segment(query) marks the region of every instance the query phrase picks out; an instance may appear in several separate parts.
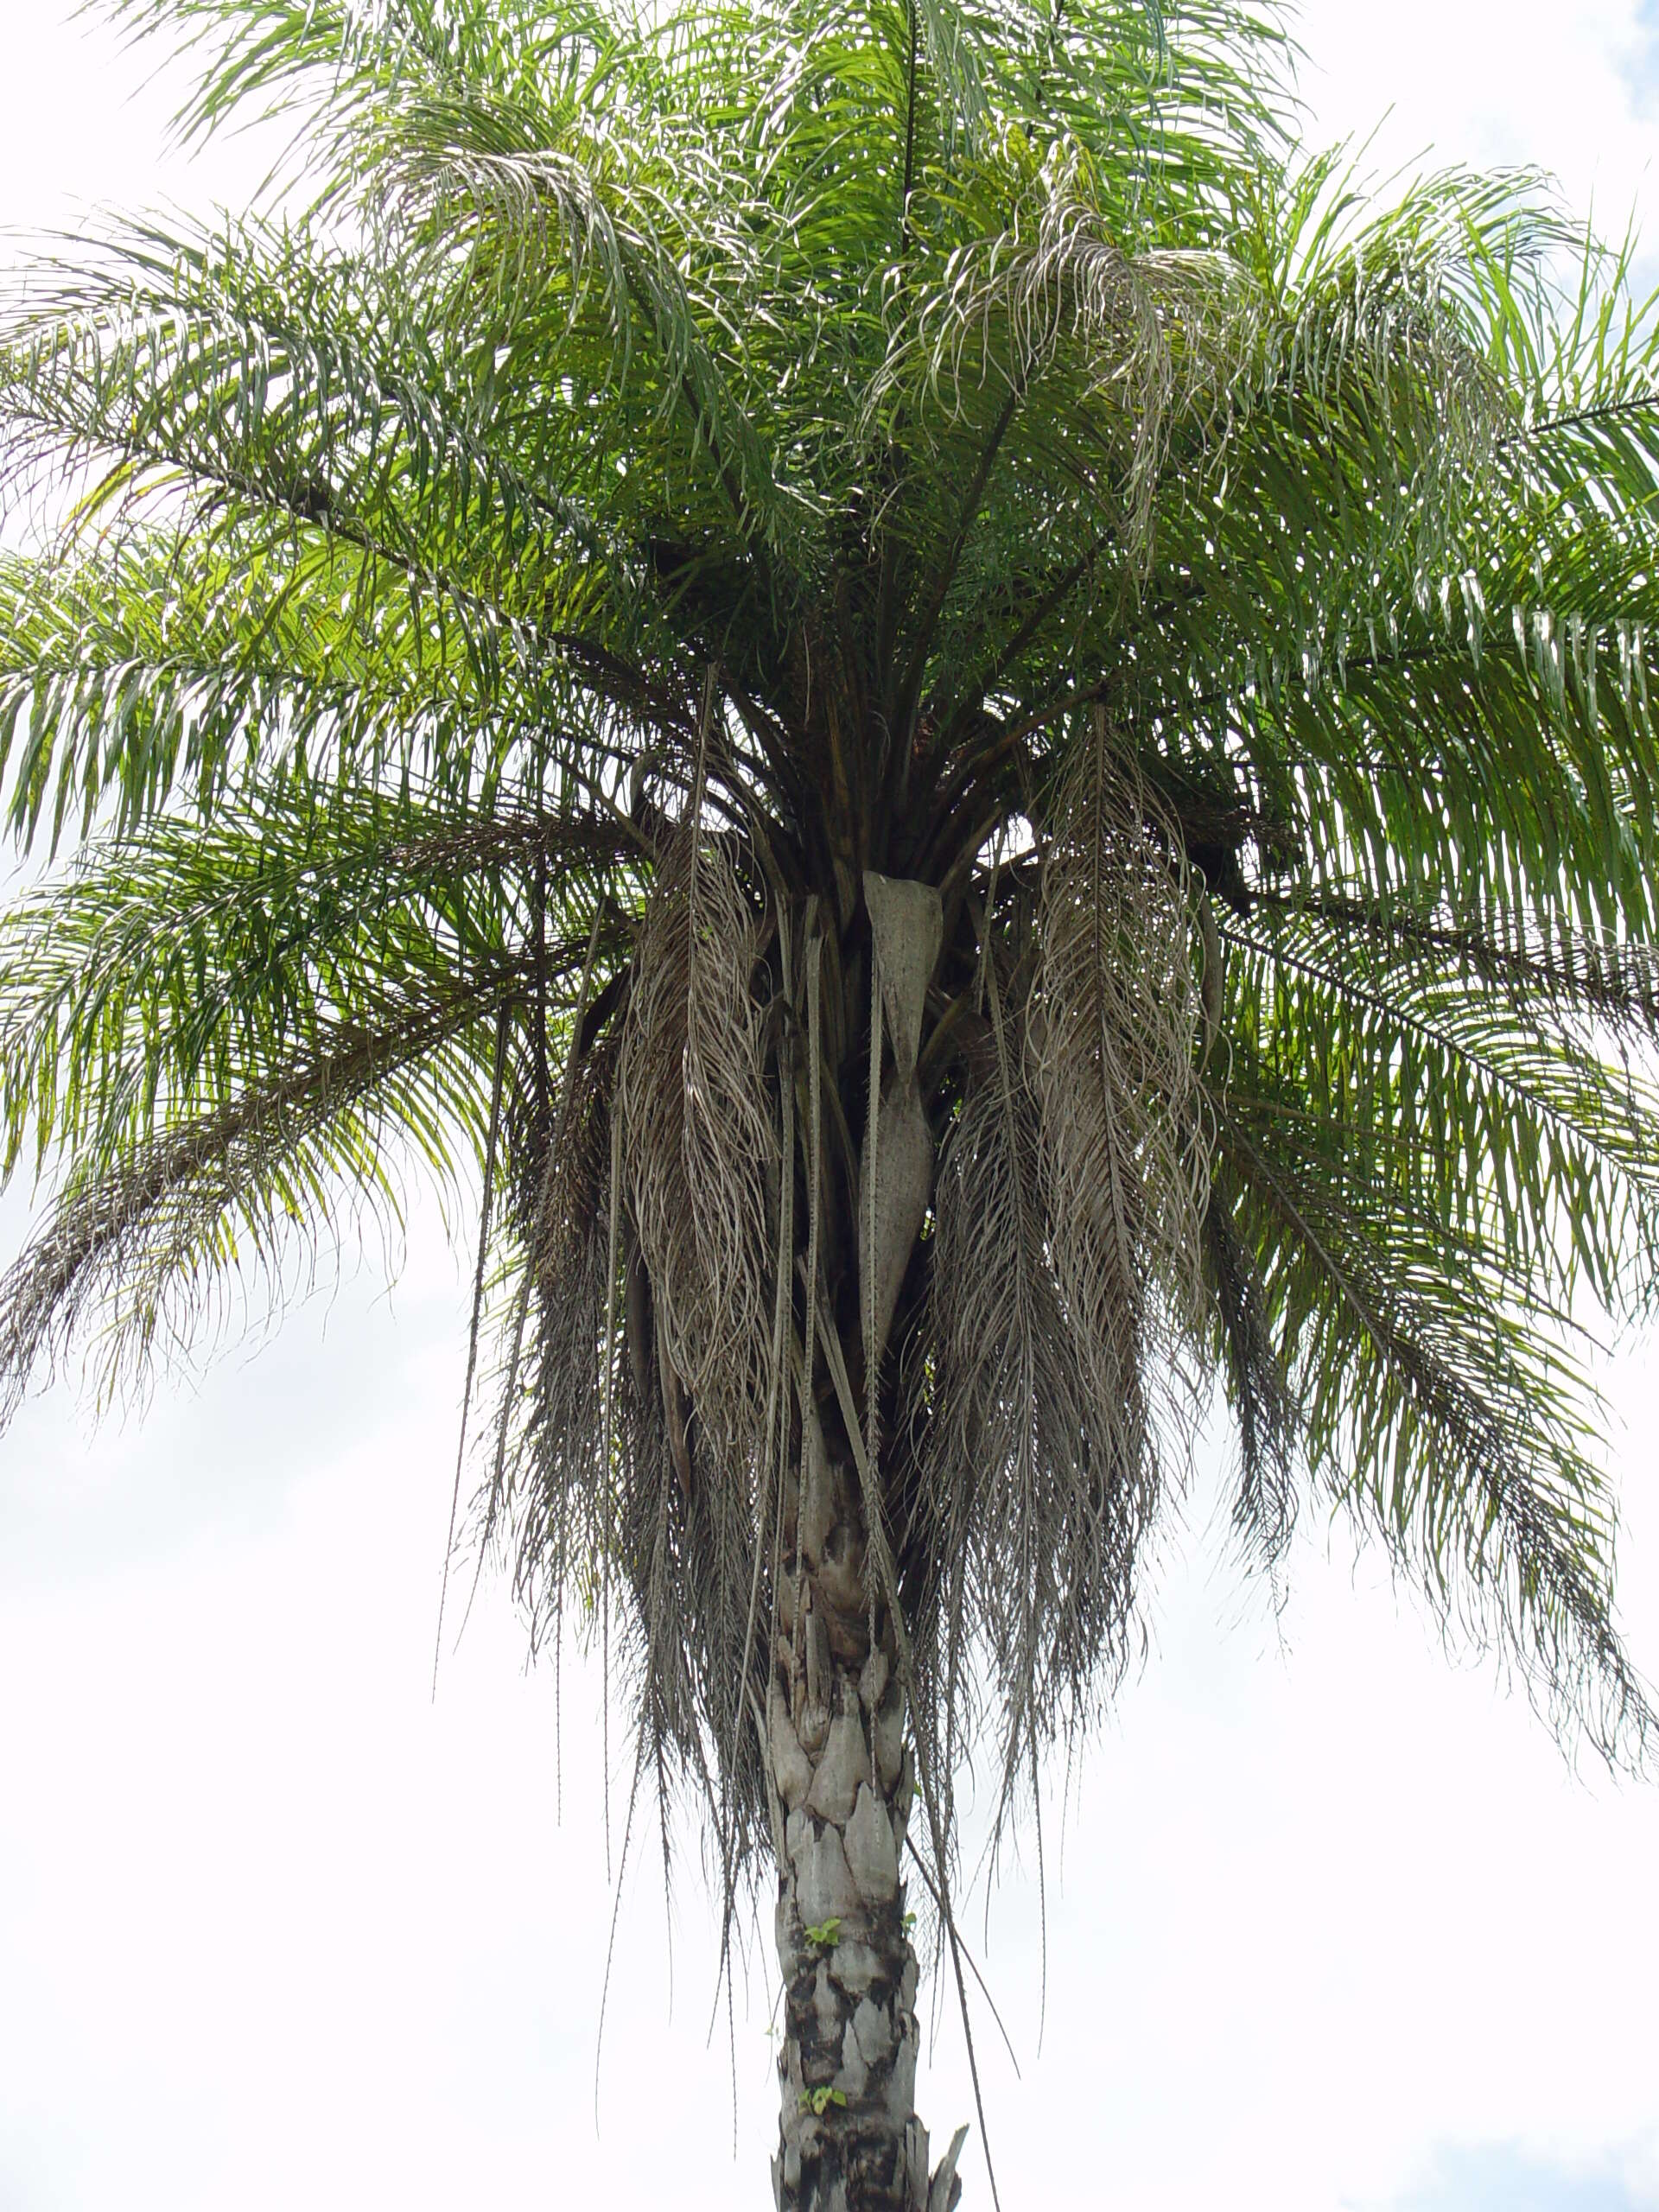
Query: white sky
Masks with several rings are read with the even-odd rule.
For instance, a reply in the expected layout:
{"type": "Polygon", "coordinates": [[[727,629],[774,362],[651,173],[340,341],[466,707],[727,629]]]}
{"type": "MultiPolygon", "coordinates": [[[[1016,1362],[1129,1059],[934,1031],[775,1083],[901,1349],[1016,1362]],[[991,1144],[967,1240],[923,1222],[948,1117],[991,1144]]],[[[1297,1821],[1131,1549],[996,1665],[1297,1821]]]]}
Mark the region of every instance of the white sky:
{"type": "MultiPolygon", "coordinates": [[[[672,2019],[652,1852],[625,1886],[595,2132],[594,2041],[608,1923],[593,1670],[566,1663],[561,1826],[550,1670],[530,1675],[505,1592],[486,1587],[434,1709],[426,1689],[463,1352],[458,1268],[424,1221],[391,1300],[366,1273],[291,1319],[275,1347],[99,1437],[60,1396],[34,1406],[0,1454],[0,2212],[438,2212],[436,2208],[761,2204],[774,2119],[764,1948],[753,2005],[737,2021],[738,2164],[723,2027],[708,2042],[713,1929],[690,1859],[677,1870],[672,2019]]],[[[1214,1498],[1202,1490],[1161,1586],[1157,1654],[1073,1784],[1061,1872],[1051,1862],[1047,2031],[1039,2062],[1035,1884],[1016,1872],[992,1909],[988,1967],[1026,2069],[1020,2084],[981,2024],[994,2141],[1008,2210],[1109,2202],[1127,2212],[1459,2212],[1659,2207],[1659,1794],[1567,1776],[1542,1729],[1479,1668],[1447,1666],[1419,1612],[1342,1547],[1303,1532],[1282,1633],[1205,1542],[1214,1498]]],[[[1368,124],[1392,102],[1381,151],[1545,163],[1610,228],[1654,194],[1655,33],[1636,5],[1397,0],[1386,11],[1322,0],[1304,14],[1305,92],[1329,133],[1368,124]]],[[[76,205],[237,197],[255,172],[245,149],[162,167],[158,100],[123,101],[142,71],[57,0],[5,0],[0,222],[59,221],[76,205]]],[[[1659,1676],[1659,1394],[1636,1347],[1611,1371],[1625,1427],[1611,1442],[1627,1497],[1624,1611],[1637,1658],[1659,1676]]],[[[939,2138],[972,2109],[948,2019],[921,2101],[939,2138]]],[[[968,2202],[988,2203],[975,2139],[968,2202]]]]}

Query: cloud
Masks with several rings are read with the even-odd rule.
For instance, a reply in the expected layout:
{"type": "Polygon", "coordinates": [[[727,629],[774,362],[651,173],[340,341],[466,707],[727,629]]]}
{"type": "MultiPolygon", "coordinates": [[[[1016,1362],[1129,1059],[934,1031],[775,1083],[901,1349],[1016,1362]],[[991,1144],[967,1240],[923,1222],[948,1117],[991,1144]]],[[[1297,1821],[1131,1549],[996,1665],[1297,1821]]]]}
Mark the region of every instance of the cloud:
{"type": "Polygon", "coordinates": [[[1295,26],[1306,58],[1300,78],[1317,137],[1376,132],[1372,152],[1377,166],[1432,167],[1441,162],[1541,166],[1557,177],[1568,205],[1581,216],[1593,207],[1599,228],[1618,233],[1633,212],[1651,250],[1659,230],[1659,182],[1651,118],[1659,104],[1659,6],[1655,0],[1580,0],[1566,10],[1552,0],[1395,0],[1386,11],[1354,9],[1351,0],[1302,0],[1295,26]]]}
{"type": "Polygon", "coordinates": [[[1565,2164],[1535,2155],[1516,2143],[1474,2146],[1441,2146],[1420,2179],[1392,2202],[1389,2212],[1648,2212],[1659,2204],[1659,2133],[1595,2161],[1565,2164]]]}

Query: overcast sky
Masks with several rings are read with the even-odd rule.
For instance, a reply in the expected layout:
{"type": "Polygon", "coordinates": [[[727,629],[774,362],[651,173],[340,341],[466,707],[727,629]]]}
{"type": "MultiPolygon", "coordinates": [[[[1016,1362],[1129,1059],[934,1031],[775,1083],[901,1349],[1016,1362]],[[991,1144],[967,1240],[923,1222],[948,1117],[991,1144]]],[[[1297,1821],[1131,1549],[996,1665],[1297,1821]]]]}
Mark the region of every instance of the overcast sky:
{"type": "MultiPolygon", "coordinates": [[[[766,1950],[734,2029],[737,2165],[726,2027],[708,2037],[714,1936],[692,1857],[676,1878],[671,2017],[661,1884],[649,1852],[626,1882],[597,2098],[595,2037],[608,1917],[594,1671],[567,1661],[559,1772],[552,1671],[524,1672],[523,1635],[500,1589],[486,1586],[433,1707],[427,1688],[463,1355],[461,1270],[423,1216],[394,1294],[367,1269],[290,1318],[276,1343],[99,1437],[61,1396],[36,1403],[0,1446],[0,2212],[353,2212],[761,2204],[774,2122],[766,1950]]],[[[1015,2042],[1023,2082],[981,2029],[994,2142],[1007,2211],[1106,2202],[1123,2212],[1603,2212],[1659,2207],[1659,1794],[1568,1774],[1541,1727],[1480,1665],[1448,1663],[1421,1611],[1323,1529],[1302,1529],[1283,1622],[1223,1565],[1211,1471],[1194,1496],[1160,1583],[1156,1653],[1051,1823],[1046,2039],[1039,2059],[1036,1885],[1016,1867],[991,1908],[986,1967],[1015,2042]]],[[[1304,91],[1327,136],[1385,124],[1378,156],[1540,162],[1610,229],[1645,204],[1656,243],[1656,34],[1646,6],[1505,0],[1324,0],[1304,13],[1304,91]]],[[[143,69],[60,0],[5,0],[0,222],[60,222],[90,202],[236,200],[256,173],[245,147],[162,162],[161,98],[128,99],[143,69]]],[[[1626,1498],[1623,1612],[1638,1660],[1659,1676],[1659,1395],[1635,1345],[1609,1371],[1623,1425],[1609,1443],[1626,1498]]],[[[958,2045],[946,2020],[920,2096],[937,2135],[971,2113],[958,2045]]],[[[976,2139],[968,2202],[988,2202],[976,2139]]]]}

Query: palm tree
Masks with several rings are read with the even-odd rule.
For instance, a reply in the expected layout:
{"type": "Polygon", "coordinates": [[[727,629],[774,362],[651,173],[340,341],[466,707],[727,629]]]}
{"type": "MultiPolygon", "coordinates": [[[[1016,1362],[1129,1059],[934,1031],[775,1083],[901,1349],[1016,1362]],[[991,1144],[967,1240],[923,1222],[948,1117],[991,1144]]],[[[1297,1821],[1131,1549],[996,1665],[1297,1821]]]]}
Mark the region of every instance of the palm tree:
{"type": "Polygon", "coordinates": [[[200,67],[187,130],[275,107],[296,128],[282,217],[109,225],[8,278],[0,318],[5,484],[51,524],[0,567],[0,737],[16,836],[67,855],[14,900],[0,943],[6,1169],[49,1170],[50,1201],[0,1290],[4,1403],[75,1357],[105,1394],[280,1307],[334,1248],[395,1223],[411,1173],[482,1192],[468,1374],[473,1549],[506,1562],[537,1641],[593,1637],[632,1719],[635,1794],[688,1792],[707,1817],[727,1921],[774,1875],[783,1984],[779,2207],[945,2212],[961,2184],[915,2116],[917,1911],[959,1988],[951,1777],[988,1758],[1003,1819],[1098,1717],[1133,1657],[1147,1545],[1217,1389],[1237,1430],[1239,1535],[1273,1570],[1301,1498],[1353,1516],[1461,1629],[1503,1653],[1564,1732],[1639,1759],[1654,1719],[1611,1622],[1613,1521],[1578,1325],[1650,1300],[1659,1229],[1659,911],[1650,676],[1659,596],[1655,323],[1535,178],[1442,175],[1379,201],[1341,160],[1300,152],[1283,33],[1234,0],[695,0],[629,12],[569,0],[115,0],[130,29],[187,37],[200,67]]]}

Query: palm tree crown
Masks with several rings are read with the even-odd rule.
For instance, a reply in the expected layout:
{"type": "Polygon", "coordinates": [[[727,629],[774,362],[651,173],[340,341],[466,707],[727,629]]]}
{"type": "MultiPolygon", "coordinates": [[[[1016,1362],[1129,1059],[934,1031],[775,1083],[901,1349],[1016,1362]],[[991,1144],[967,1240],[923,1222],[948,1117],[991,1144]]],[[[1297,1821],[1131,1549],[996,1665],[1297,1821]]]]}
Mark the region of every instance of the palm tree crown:
{"type": "MultiPolygon", "coordinates": [[[[642,1777],[702,1798],[732,1897],[758,1850],[799,1870],[832,1826],[855,1873],[899,1846],[912,1782],[929,1891],[949,1897],[951,1772],[988,1745],[1007,1805],[1100,1709],[1131,1655],[1146,1544],[1217,1383],[1237,1429],[1240,1529],[1273,1562],[1303,1495],[1346,1510],[1610,1756],[1639,1755],[1653,1719],[1611,1624],[1612,1510],[1574,1316],[1648,1304],[1659,1219],[1653,625],[1659,613],[1656,326],[1535,178],[1441,175],[1379,203],[1340,161],[1300,152],[1282,32],[1232,0],[778,0],[642,9],[541,0],[129,0],[117,12],[194,41],[193,130],[265,104],[294,116],[304,211],[204,228],[116,223],[10,277],[0,308],[0,426],[16,499],[67,483],[52,532],[0,564],[0,724],[15,830],[73,855],[15,903],[0,938],[0,1050],[10,1166],[54,1163],[50,1209],[0,1289],[7,1402],[80,1344],[111,1384],[297,1286],[323,1246],[396,1219],[405,1173],[483,1174],[474,1343],[496,1370],[493,1414],[476,1424],[476,1541],[506,1556],[538,1636],[592,1624],[630,1687],[642,1777]],[[834,1731],[856,1708],[854,1787],[836,1810],[834,1731]]],[[[790,2187],[864,2090],[853,2060],[804,2083],[790,2187]]]]}

